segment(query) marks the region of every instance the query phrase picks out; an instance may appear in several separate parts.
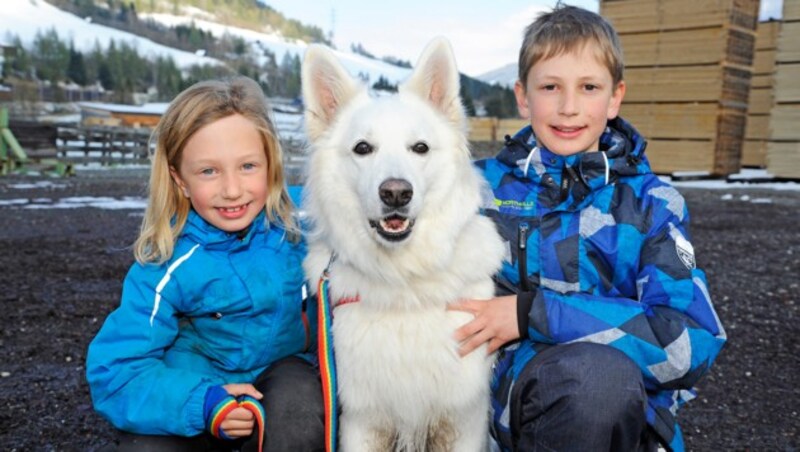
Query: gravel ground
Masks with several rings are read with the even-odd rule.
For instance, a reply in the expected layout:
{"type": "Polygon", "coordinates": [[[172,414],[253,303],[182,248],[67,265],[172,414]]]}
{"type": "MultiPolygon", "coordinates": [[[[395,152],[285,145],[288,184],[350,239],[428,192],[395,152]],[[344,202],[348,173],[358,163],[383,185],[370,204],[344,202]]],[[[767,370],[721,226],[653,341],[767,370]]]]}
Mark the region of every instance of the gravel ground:
{"type": "MultiPolygon", "coordinates": [[[[146,175],[143,170],[80,171],[76,177],[61,179],[16,176],[0,178],[0,286],[7,288],[0,294],[3,310],[0,339],[0,451],[64,450],[69,451],[94,450],[114,439],[109,424],[93,412],[84,375],[87,344],[118,301],[122,279],[133,260],[130,248],[142,216],[141,208],[113,210],[86,206],[88,196],[111,198],[137,204],[144,195],[146,175]]],[[[698,264],[707,271],[712,295],[730,340],[708,375],[699,383],[699,397],[682,410],[680,419],[690,451],[743,450],[797,451],[800,447],[800,399],[795,385],[800,365],[800,329],[798,323],[800,256],[800,191],[776,191],[753,187],[727,190],[682,189],[693,217],[693,234],[698,264]]]]}

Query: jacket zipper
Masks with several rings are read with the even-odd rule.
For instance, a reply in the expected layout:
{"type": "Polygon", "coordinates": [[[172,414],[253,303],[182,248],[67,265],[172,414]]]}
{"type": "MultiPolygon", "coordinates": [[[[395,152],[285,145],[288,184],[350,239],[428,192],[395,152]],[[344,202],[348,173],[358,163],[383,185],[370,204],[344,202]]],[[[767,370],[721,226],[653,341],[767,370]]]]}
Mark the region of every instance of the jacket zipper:
{"type": "Polygon", "coordinates": [[[519,223],[518,236],[518,266],[520,285],[522,292],[530,292],[531,288],[527,273],[527,242],[529,227],[528,223],[524,222],[519,223]]]}

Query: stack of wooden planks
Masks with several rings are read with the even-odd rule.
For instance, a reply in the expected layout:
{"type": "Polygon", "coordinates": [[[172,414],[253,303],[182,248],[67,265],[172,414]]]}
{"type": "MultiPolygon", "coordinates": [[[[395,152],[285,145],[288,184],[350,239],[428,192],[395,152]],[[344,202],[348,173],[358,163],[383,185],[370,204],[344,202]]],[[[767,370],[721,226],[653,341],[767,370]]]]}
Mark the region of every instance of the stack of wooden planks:
{"type": "Polygon", "coordinates": [[[766,167],[767,143],[770,137],[770,114],[774,101],[774,82],[775,60],[778,38],[781,27],[781,21],[759,22],[757,30],[756,45],[748,107],[747,123],[741,161],[742,166],[762,168],[766,167]]]}
{"type": "Polygon", "coordinates": [[[774,97],[775,101],[770,114],[770,139],[767,150],[767,168],[769,172],[778,177],[795,179],[800,178],[800,0],[784,0],[783,11],[783,22],[778,40],[776,59],[774,97]]]}
{"type": "Polygon", "coordinates": [[[720,176],[739,172],[747,115],[747,108],[752,72],[759,4],[759,0],[601,0],[600,11],[618,31],[625,56],[627,92],[621,113],[650,141],[647,154],[653,168],[657,173],[699,172],[720,176]]]}

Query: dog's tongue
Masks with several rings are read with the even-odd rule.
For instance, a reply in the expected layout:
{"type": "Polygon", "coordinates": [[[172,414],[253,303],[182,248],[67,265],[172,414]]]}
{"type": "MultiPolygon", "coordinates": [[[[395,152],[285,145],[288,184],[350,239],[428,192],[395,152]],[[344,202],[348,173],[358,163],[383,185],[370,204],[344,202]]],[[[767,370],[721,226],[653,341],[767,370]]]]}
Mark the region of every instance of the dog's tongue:
{"type": "Polygon", "coordinates": [[[404,226],[405,220],[400,218],[390,218],[385,220],[385,223],[388,229],[395,230],[399,230],[403,228],[404,226]]]}

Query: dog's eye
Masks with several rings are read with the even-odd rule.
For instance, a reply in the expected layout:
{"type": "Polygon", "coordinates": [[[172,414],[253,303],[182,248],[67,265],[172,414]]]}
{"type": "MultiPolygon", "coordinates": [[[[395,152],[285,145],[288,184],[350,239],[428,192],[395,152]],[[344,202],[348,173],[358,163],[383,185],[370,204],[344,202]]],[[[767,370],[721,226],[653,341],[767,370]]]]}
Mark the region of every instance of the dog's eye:
{"type": "Polygon", "coordinates": [[[426,143],[422,142],[417,142],[411,147],[412,151],[419,154],[423,154],[428,152],[429,151],[429,147],[426,143]]]}
{"type": "Polygon", "coordinates": [[[369,154],[373,151],[373,147],[368,143],[364,141],[360,141],[354,146],[353,150],[356,154],[363,155],[369,154]]]}

